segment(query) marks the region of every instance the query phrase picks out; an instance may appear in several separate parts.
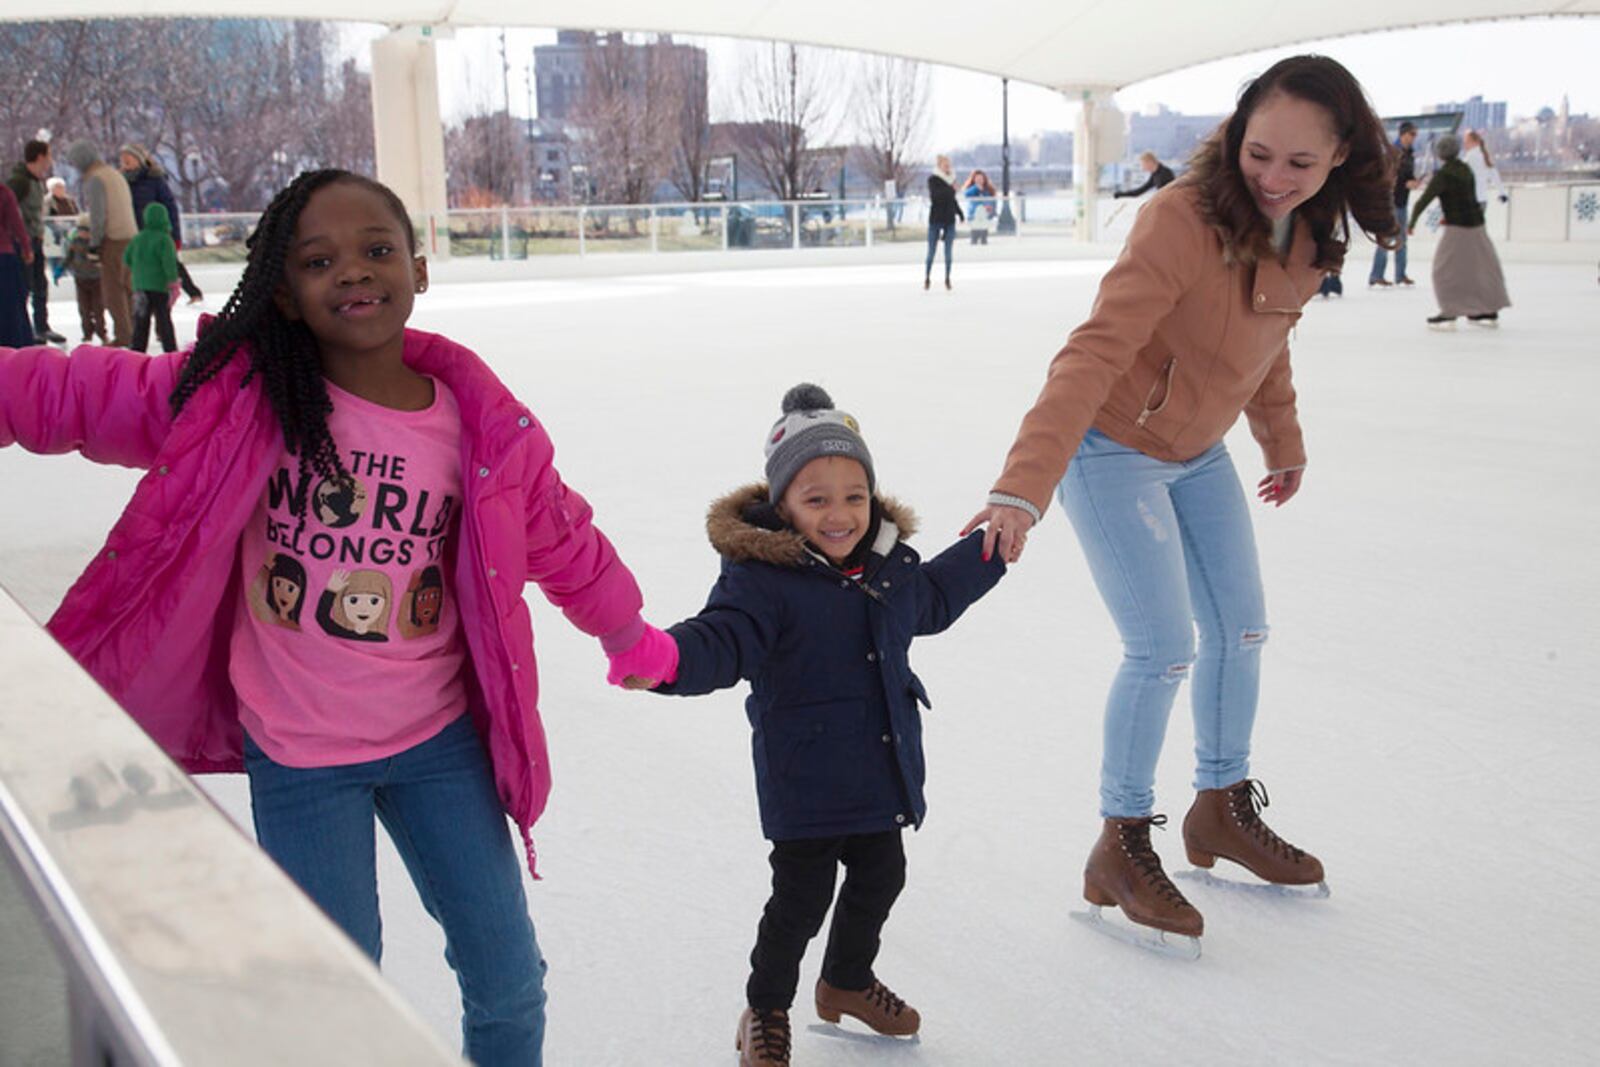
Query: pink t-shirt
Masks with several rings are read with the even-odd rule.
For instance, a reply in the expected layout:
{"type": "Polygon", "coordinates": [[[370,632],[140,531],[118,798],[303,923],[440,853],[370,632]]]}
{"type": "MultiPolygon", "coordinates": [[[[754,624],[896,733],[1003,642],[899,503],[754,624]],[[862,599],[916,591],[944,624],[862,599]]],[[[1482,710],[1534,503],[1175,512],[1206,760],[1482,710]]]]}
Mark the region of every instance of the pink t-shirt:
{"type": "Polygon", "coordinates": [[[327,384],[333,407],[328,426],[351,482],[300,476],[298,458],[285,451],[240,542],[241,594],[231,643],[230,676],[239,698],[241,723],[254,741],[276,762],[295,767],[319,767],[368,761],[394,755],[431,737],[465,711],[464,652],[448,560],[461,502],[459,409],[449,389],[434,379],[434,401],[426,410],[409,412],[382,407],[327,384]]]}

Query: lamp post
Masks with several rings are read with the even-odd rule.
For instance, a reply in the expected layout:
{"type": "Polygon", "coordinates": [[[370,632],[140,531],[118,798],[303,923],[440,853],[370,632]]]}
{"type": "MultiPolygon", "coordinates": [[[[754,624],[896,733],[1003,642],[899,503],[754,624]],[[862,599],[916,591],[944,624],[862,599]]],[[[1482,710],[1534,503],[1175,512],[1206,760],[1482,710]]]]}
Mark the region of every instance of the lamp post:
{"type": "Polygon", "coordinates": [[[1008,114],[1008,78],[1002,78],[1002,183],[1001,190],[1002,196],[1000,213],[996,223],[996,233],[1000,235],[1015,235],[1017,226],[1016,220],[1011,211],[1009,178],[1010,164],[1008,114]]]}

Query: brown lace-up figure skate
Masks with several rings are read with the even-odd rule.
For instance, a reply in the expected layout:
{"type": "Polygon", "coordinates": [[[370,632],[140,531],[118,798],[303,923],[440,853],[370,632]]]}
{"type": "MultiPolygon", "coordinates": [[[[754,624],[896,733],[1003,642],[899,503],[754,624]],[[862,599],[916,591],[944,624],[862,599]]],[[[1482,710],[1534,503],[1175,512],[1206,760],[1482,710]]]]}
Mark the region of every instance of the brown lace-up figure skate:
{"type": "Polygon", "coordinates": [[[765,1011],[747,1007],[740,1018],[735,1047],[740,1053],[740,1067],[789,1067],[791,1060],[791,1028],[788,1012],[783,1010],[765,1011]]]}
{"type": "Polygon", "coordinates": [[[1084,898],[1092,904],[1118,906],[1131,922],[1192,938],[1199,938],[1203,931],[1203,917],[1187,900],[1167,876],[1150,841],[1150,827],[1164,827],[1167,821],[1165,814],[1137,818],[1107,818],[1086,866],[1084,876],[1084,898]]]}
{"type": "Polygon", "coordinates": [[[878,1033],[889,1036],[911,1036],[920,1029],[920,1014],[876,979],[866,990],[850,991],[837,988],[819,978],[815,991],[816,1012],[823,1021],[838,1023],[842,1014],[854,1017],[878,1033]]]}
{"type": "Polygon", "coordinates": [[[1262,821],[1260,811],[1270,805],[1266,789],[1258,780],[1246,779],[1226,788],[1199,791],[1183,823],[1183,836],[1188,860],[1198,868],[1211,868],[1219,857],[1241,865],[1266,882],[1288,886],[1317,885],[1324,881],[1324,867],[1318,859],[1285,841],[1262,821]]]}

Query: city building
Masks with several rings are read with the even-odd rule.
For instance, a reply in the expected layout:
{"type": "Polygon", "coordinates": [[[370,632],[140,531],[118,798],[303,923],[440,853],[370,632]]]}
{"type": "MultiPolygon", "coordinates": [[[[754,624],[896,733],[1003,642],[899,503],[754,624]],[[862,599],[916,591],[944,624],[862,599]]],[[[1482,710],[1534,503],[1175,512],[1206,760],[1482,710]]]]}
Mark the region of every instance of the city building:
{"type": "Polygon", "coordinates": [[[1423,109],[1424,113],[1435,114],[1458,112],[1462,113],[1462,128],[1483,131],[1504,129],[1507,124],[1507,106],[1505,101],[1486,102],[1481,95],[1475,95],[1464,101],[1438,103],[1423,109]]]}

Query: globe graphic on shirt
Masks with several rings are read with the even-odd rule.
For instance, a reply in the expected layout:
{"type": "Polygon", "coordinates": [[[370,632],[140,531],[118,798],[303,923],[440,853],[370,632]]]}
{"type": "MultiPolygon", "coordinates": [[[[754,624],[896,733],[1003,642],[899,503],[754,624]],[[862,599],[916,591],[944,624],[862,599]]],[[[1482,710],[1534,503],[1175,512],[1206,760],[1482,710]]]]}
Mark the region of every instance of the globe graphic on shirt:
{"type": "Polygon", "coordinates": [[[313,495],[313,507],[318,520],[328,527],[341,528],[354,524],[364,512],[368,499],[365,487],[358,479],[348,474],[341,477],[323,478],[318,484],[313,495]]]}

